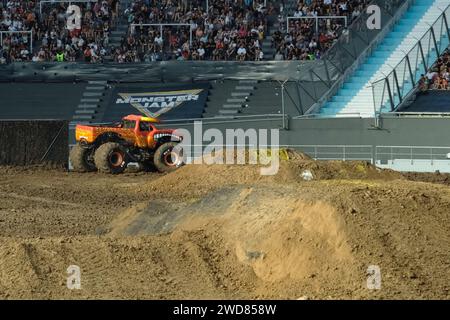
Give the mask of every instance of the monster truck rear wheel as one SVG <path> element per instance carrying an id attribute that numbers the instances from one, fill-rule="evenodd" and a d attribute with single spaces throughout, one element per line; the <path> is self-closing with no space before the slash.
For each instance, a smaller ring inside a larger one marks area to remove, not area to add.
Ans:
<path id="1" fill-rule="evenodd" d="M 169 142 L 161 145 L 156 151 L 154 155 L 154 164 L 158 171 L 163 173 L 164 172 L 170 172 L 175 170 L 181 165 L 183 160 L 182 155 L 174 151 L 174 147 L 179 143 L 176 142 Z"/>
<path id="2" fill-rule="evenodd" d="M 79 172 L 90 172 L 96 170 L 96 166 L 93 159 L 92 154 L 93 150 L 91 149 L 84 148 L 78 144 L 77 144 L 71 149 L 69 157 L 70 161 L 74 171 Z"/>
<path id="3" fill-rule="evenodd" d="M 127 163 L 126 158 L 126 153 L 123 147 L 118 143 L 109 142 L 100 146 L 96 151 L 94 157 L 95 164 L 99 171 L 104 173 L 108 173 L 117 174 L 122 173 L 126 168 Z"/>

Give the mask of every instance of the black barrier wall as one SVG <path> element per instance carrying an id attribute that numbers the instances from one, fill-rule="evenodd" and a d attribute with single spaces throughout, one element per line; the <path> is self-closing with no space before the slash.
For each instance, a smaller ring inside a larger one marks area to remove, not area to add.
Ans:
<path id="1" fill-rule="evenodd" d="M 68 162 L 68 122 L 57 120 L 37 120 L 33 121 L 21 120 L 10 120 L 6 121 L 0 121 L 0 165 L 16 165 L 20 166 L 40 164 L 46 164 L 66 167 Z"/>

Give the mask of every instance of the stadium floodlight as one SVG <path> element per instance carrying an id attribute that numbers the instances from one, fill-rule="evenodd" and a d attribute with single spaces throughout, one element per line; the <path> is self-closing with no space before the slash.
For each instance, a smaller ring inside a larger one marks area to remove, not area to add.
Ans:
<path id="1" fill-rule="evenodd" d="M 349 27 L 348 26 L 348 17 L 346 16 L 305 16 L 301 17 L 289 16 L 291 17 L 287 17 L 287 21 L 286 32 L 289 33 L 289 24 L 290 20 L 295 20 L 306 19 L 310 20 L 313 19 L 315 20 L 316 32 L 318 35 L 319 31 L 319 20 L 322 19 L 342 19 L 344 20 L 345 28 Z"/>

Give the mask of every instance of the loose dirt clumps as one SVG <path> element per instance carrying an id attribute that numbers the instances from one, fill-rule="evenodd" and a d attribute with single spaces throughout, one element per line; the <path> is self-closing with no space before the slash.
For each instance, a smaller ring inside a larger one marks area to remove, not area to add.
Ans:
<path id="1" fill-rule="evenodd" d="M 445 185 L 421 182 L 421 175 L 410 176 L 378 169 L 364 162 L 316 162 L 302 155 L 289 152 L 289 160 L 282 160 L 278 175 L 261 177 L 258 166 L 188 165 L 171 174 L 135 173 L 113 176 L 93 173 L 79 174 L 50 169 L 0 168 L 0 298 L 53 298 L 76 299 L 80 298 L 217 299 L 375 299 L 450 298 L 450 191 Z M 367 285 L 367 268 L 374 265 L 380 267 L 382 278 L 381 290 L 368 290 Z M 77 264 L 81 270 L 81 290 L 67 289 L 67 267 Z M 308 169 L 314 178 L 308 182 L 302 174 Z"/>

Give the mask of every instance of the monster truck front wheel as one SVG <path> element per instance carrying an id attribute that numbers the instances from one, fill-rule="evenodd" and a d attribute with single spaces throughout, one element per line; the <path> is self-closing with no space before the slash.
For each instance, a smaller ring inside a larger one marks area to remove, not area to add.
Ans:
<path id="1" fill-rule="evenodd" d="M 94 157 L 95 164 L 97 168 L 100 172 L 107 173 L 118 174 L 123 172 L 126 168 L 127 164 L 126 157 L 126 153 L 123 147 L 119 143 L 109 142 L 100 146 L 96 151 Z"/>
<path id="2" fill-rule="evenodd" d="M 166 172 L 170 172 L 176 170 L 182 163 L 182 155 L 174 150 L 175 146 L 179 143 L 175 142 L 169 142 L 161 145 L 156 151 L 154 155 L 154 165 L 158 171 L 162 173 Z"/>
<path id="3" fill-rule="evenodd" d="M 96 166 L 93 160 L 92 154 L 93 150 L 92 149 L 84 148 L 81 145 L 77 144 L 71 149 L 69 157 L 73 170 L 73 171 L 80 172 L 90 172 L 96 170 Z"/>

